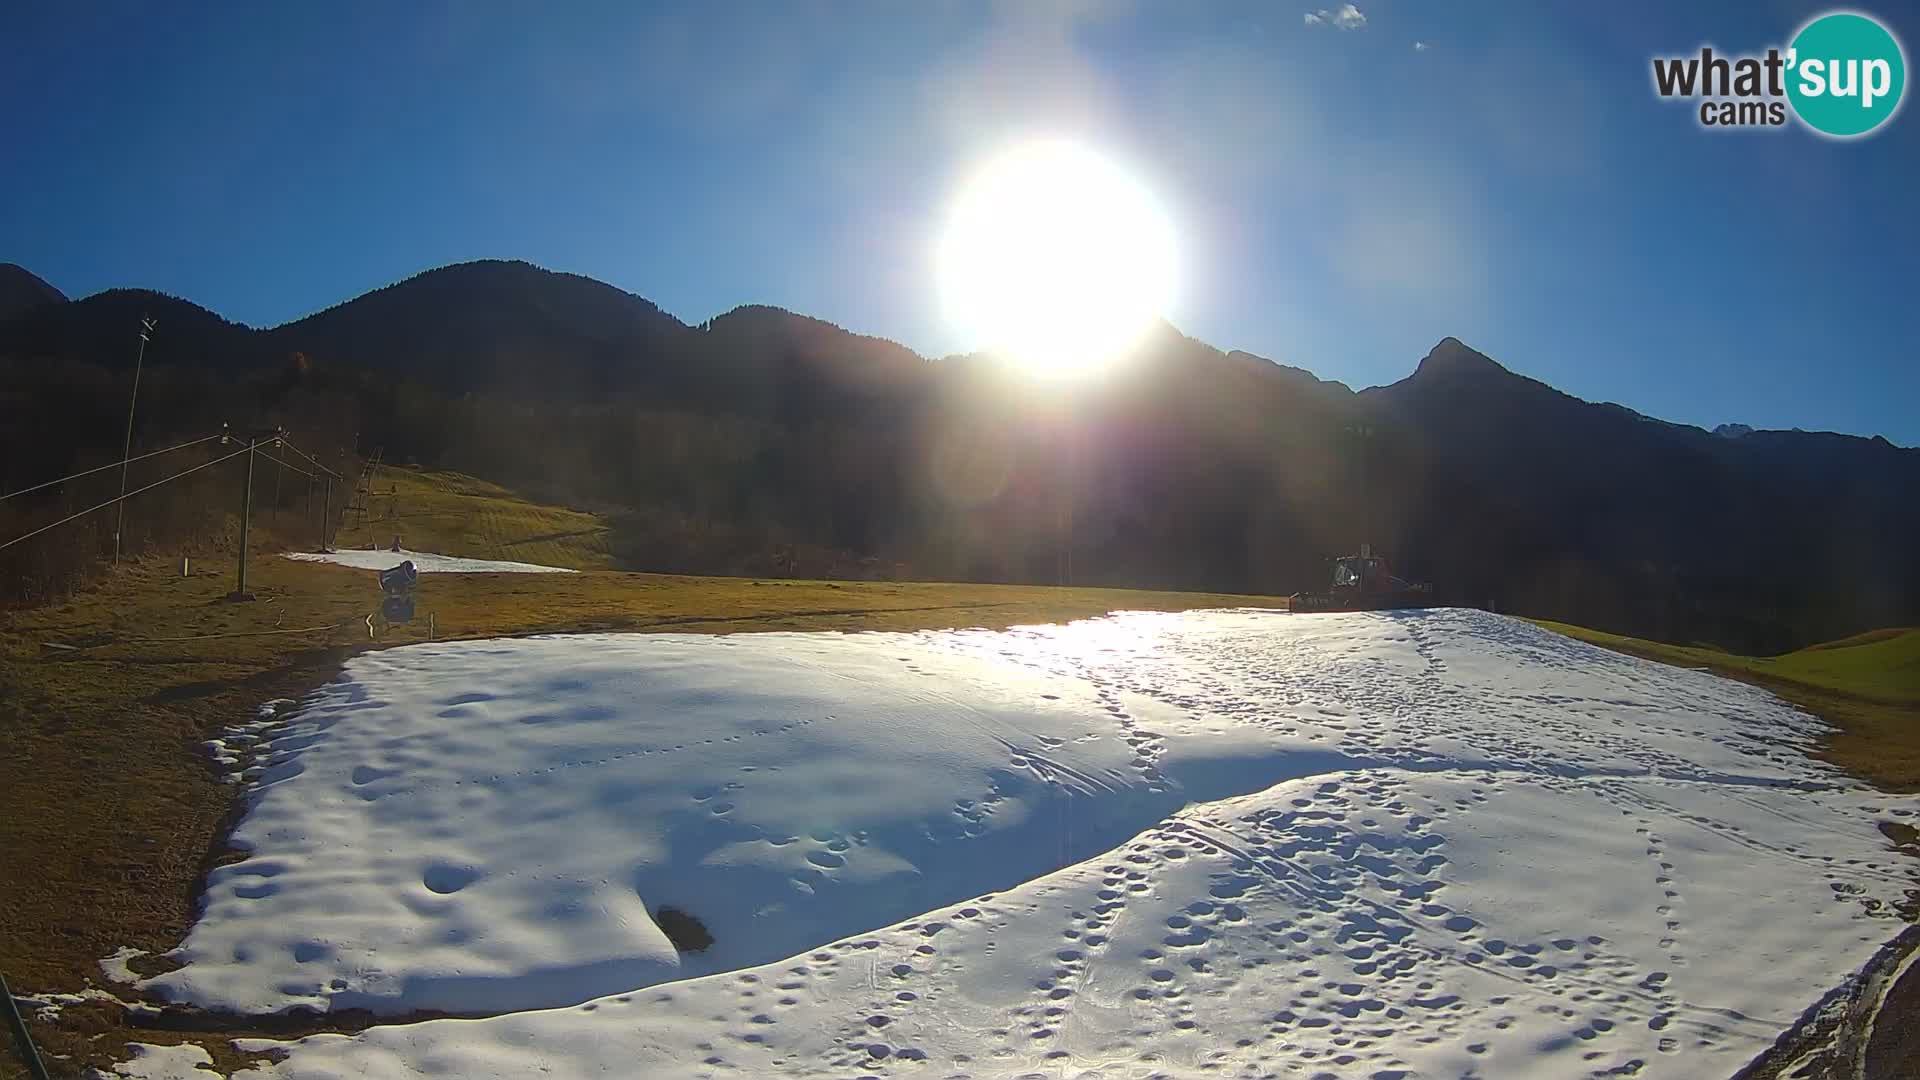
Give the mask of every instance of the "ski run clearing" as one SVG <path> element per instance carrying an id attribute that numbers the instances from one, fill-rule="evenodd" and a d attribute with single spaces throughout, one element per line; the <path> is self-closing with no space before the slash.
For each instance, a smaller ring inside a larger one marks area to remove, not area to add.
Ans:
<path id="1" fill-rule="evenodd" d="M 203 913 L 166 973 L 140 984 L 170 1000 L 243 1013 L 362 1008 L 396 1018 L 427 1010 L 472 1016 L 240 1046 L 279 1053 L 243 1077 L 970 1076 L 1702 1077 L 1731 1075 L 1871 959 L 1902 927 L 1889 909 L 1912 879 L 1877 824 L 1916 821 L 1920 801 L 1869 791 L 1806 755 L 1821 725 L 1754 687 L 1619 655 L 1496 615 L 1454 610 L 1301 616 L 1247 610 L 1113 615 L 1070 625 L 911 634 L 586 635 L 418 645 L 357 656 L 333 684 L 233 733 L 216 750 L 243 766 L 250 805 L 233 838 L 250 856 L 211 872 Z M 713 936 L 704 951 L 679 953 L 655 921 L 664 907 L 692 914 Z"/>
<path id="2" fill-rule="evenodd" d="M 465 558 L 405 550 L 339 549 L 327 552 L 303 552 L 287 553 L 285 557 L 299 561 L 326 562 L 360 569 L 385 570 L 399 566 L 404 561 L 412 561 L 418 573 L 577 573 L 571 569 L 521 562 Z"/>

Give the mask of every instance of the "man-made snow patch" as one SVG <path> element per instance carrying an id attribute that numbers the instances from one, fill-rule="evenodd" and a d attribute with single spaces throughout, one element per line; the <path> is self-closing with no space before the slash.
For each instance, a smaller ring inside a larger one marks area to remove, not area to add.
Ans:
<path id="1" fill-rule="evenodd" d="M 207 911 L 178 954 L 185 966 L 146 984 L 174 998 L 222 1007 L 510 1010 L 606 995 L 571 1007 L 302 1039 L 274 1076 L 700 1075 L 715 1072 L 836 1076 L 923 1060 L 946 1075 L 998 1076 L 1094 1067 L 1122 1073 L 1585 1076 L 1614 1070 L 1669 1077 L 1732 1073 L 1899 931 L 1887 908 L 1911 880 L 1874 821 L 1914 818 L 1916 800 L 1867 792 L 1803 753 L 1820 725 L 1754 688 L 1608 653 L 1495 615 L 1439 611 L 1295 617 L 1269 613 L 1132 614 L 1059 627 L 905 635 L 592 636 L 414 646 L 360 657 L 266 741 L 239 836 L 254 856 L 210 875 Z M 706 952 L 677 955 L 649 915 L 664 904 L 694 913 L 715 937 Z"/>
<path id="2" fill-rule="evenodd" d="M 1009 887 L 1118 844 L 1182 806 L 1188 796 L 1155 765 L 1160 757 L 1116 695 L 997 661 L 934 650 L 909 635 L 786 635 L 728 637 L 600 635 L 418 646 L 363 656 L 255 749 L 250 809 L 231 841 L 255 856 L 210 872 L 204 916 L 177 955 L 186 965 L 145 984 L 174 999 L 250 1013 L 298 1006 L 486 1013 L 565 1004 L 660 981 L 758 964 L 994 888 Z M 1258 734 L 1264 754 L 1242 739 L 1194 744 L 1194 762 L 1207 765 L 1207 797 L 1242 792 L 1286 776 L 1288 740 Z M 680 956 L 649 915 L 664 904 L 698 917 L 715 941 L 701 952 Z M 1328 756 L 1294 741 L 1300 767 L 1317 770 Z M 1237 774 L 1212 759 L 1224 751 L 1242 762 Z"/>
<path id="3" fill-rule="evenodd" d="M 113 982 L 123 984 L 132 984 L 140 981 L 140 976 L 130 969 L 127 962 L 146 955 L 144 951 L 130 947 L 124 946 L 119 948 L 111 955 L 99 961 L 100 966 L 104 974 Z"/>
<path id="4" fill-rule="evenodd" d="M 302 561 L 327 562 L 361 569 L 386 570 L 399 566 L 403 561 L 411 561 L 420 573 L 471 573 L 494 572 L 539 573 L 577 573 L 571 569 L 520 562 L 463 558 L 422 552 L 381 550 L 340 549 L 332 552 L 314 553 L 302 552 L 286 553 L 287 558 Z"/>
<path id="5" fill-rule="evenodd" d="M 281 723 L 283 710 L 295 703 L 287 699 L 275 699 L 261 705 L 257 710 L 256 719 L 228 727 L 221 736 L 205 741 L 202 745 L 208 752 L 212 762 L 220 772 L 222 782 L 234 783 L 248 778 L 247 766 L 266 733 Z"/>
<path id="6" fill-rule="evenodd" d="M 129 1004 L 108 991 L 92 987 L 80 991 L 67 993 L 45 992 L 28 995 L 14 992 L 14 1001 L 23 1014 L 30 1013 L 41 1023 L 55 1023 L 67 1006 L 98 1002 L 127 1008 Z"/>
<path id="7" fill-rule="evenodd" d="M 948 907 L 759 968 L 612 996 L 574 1008 L 311 1038 L 294 1044 L 286 1069 L 244 1074 L 317 1080 L 414 1075 L 504 1078 L 548 1071 L 562 1075 L 850 1077 L 901 1063 L 969 1077 L 1084 1075 L 1251 1075 L 1584 1077 L 1609 1074 L 1673 1077 L 1730 1076 L 1792 1021 L 1800 1000 L 1838 976 L 1830 947 L 1858 959 L 1894 927 L 1861 919 L 1857 904 L 1832 899 L 1816 879 L 1781 896 L 1777 871 L 1738 905 L 1696 881 L 1753 882 L 1752 853 L 1703 826 L 1644 832 L 1647 815 L 1621 816 L 1617 803 L 1679 798 L 1680 809 L 1699 809 L 1681 781 L 1617 780 L 1598 793 L 1575 781 L 1521 774 L 1362 770 L 1288 782 L 1265 792 L 1186 810 L 1109 853 L 1004 893 Z M 1822 829 L 1790 830 L 1781 839 L 1851 858 L 1877 855 L 1864 841 L 1833 848 Z M 1731 812 L 1717 827 L 1777 831 L 1778 819 L 1757 806 L 1713 804 Z M 1676 898 L 1663 895 L 1661 862 L 1672 862 L 1690 883 Z"/>
<path id="8" fill-rule="evenodd" d="M 193 1044 L 166 1045 L 130 1043 L 126 1047 L 135 1055 L 128 1061 L 116 1064 L 111 1074 L 93 1073 L 98 1077 L 131 1077 L 140 1080 L 209 1080 L 219 1074 L 212 1071 L 212 1058 L 204 1048 Z"/>

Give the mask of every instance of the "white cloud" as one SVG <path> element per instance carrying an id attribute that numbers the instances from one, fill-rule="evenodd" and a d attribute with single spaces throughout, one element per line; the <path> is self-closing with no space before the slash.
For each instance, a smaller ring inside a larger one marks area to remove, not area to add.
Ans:
<path id="1" fill-rule="evenodd" d="M 1305 13 L 1304 22 L 1307 26 L 1330 25 L 1343 30 L 1361 29 L 1367 22 L 1367 16 L 1353 3 L 1346 3 L 1333 10 L 1324 9 Z"/>
<path id="2" fill-rule="evenodd" d="M 1424 41 L 1415 41 L 1413 45 L 1414 50 L 1423 52 L 1429 50 L 1430 44 Z"/>

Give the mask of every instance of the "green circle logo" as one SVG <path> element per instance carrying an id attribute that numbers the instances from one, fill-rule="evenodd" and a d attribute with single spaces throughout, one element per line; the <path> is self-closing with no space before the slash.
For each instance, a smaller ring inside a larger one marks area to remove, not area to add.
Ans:
<path id="1" fill-rule="evenodd" d="M 1884 26 L 1866 15 L 1838 11 L 1818 17 L 1801 29 L 1789 46 L 1787 95 L 1797 116 L 1811 128 L 1830 137 L 1850 138 L 1867 134 L 1882 125 L 1897 112 L 1905 90 L 1905 60 L 1900 44 Z"/>

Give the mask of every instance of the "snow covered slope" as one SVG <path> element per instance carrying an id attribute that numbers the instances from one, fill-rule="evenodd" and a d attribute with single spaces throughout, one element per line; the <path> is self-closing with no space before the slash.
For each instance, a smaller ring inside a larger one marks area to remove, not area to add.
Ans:
<path id="1" fill-rule="evenodd" d="M 213 1077 L 211 1057 L 205 1049 L 191 1043 L 172 1045 L 145 1044 L 136 1042 L 127 1044 L 133 1056 L 127 1061 L 116 1064 L 112 1074 L 93 1074 L 111 1080 L 113 1076 L 133 1077 L 137 1080 L 190 1080 Z"/>
<path id="2" fill-rule="evenodd" d="M 356 1006 L 506 1014 L 303 1039 L 262 1076 L 845 1075 L 924 1069 L 935 1075 L 1595 1075 L 1729 1075 L 1898 931 L 1886 908 L 1911 880 L 1874 822 L 1915 817 L 1915 802 L 1860 790 L 1802 754 L 1818 725 L 1753 688 L 1616 655 L 1481 612 L 1292 616 L 1270 613 L 1127 614 L 1060 627 L 909 635 L 594 636 L 417 646 L 358 657 L 267 745 L 238 837 L 255 854 L 211 875 L 207 911 L 156 988 L 177 999 L 242 1010 Z M 705 953 L 678 955 L 651 917 L 665 904 L 696 914 L 716 939 Z"/>
<path id="3" fill-rule="evenodd" d="M 504 572 L 527 573 L 576 573 L 571 569 L 520 562 L 463 558 L 425 552 L 380 550 L 340 549 L 329 552 L 302 552 L 286 553 L 287 558 L 299 561 L 327 562 L 361 569 L 384 570 L 398 566 L 401 562 L 411 560 L 420 573 L 489 573 Z"/>

